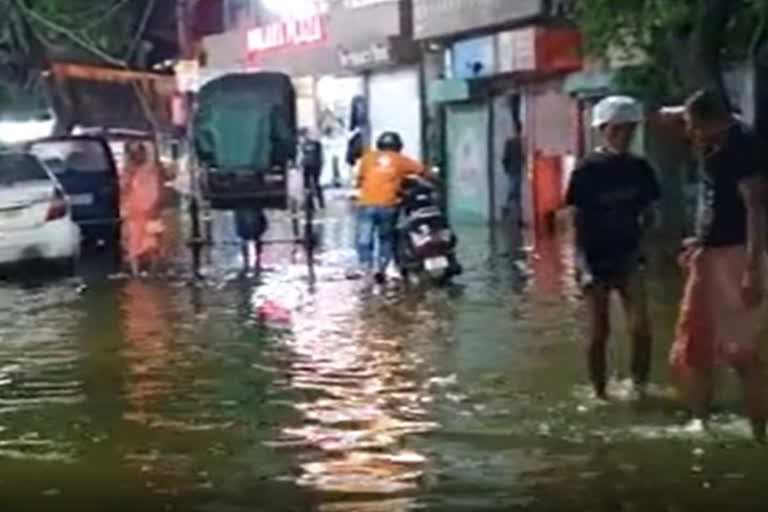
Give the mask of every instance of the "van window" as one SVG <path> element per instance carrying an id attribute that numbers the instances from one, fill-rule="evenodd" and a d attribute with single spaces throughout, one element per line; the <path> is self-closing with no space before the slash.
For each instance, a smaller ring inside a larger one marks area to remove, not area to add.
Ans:
<path id="1" fill-rule="evenodd" d="M 4 154 L 0 153 L 0 186 L 12 186 L 18 183 L 33 181 L 47 181 L 51 179 L 47 172 L 37 159 L 31 155 L 20 153 L 8 153 Z"/>
<path id="2" fill-rule="evenodd" d="M 42 161 L 56 174 L 67 172 L 93 173 L 98 172 L 111 172 L 108 156 L 102 144 L 97 141 L 89 140 L 54 140 L 34 143 L 30 148 L 30 152 Z"/>

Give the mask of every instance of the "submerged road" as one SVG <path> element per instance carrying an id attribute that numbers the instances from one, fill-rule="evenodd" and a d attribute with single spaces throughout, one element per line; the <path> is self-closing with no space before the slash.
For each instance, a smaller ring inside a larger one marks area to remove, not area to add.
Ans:
<path id="1" fill-rule="evenodd" d="M 571 282 L 567 244 L 552 243 L 539 247 L 529 280 L 521 278 L 504 254 L 502 239 L 494 246 L 484 228 L 460 229 L 461 257 L 467 271 L 455 289 L 405 292 L 397 289 L 374 292 L 342 277 L 351 253 L 352 218 L 344 204 L 337 204 L 323 219 L 323 248 L 315 293 L 308 290 L 300 254 L 292 261 L 289 248 L 271 248 L 263 280 L 237 278 L 237 246 L 223 243 L 212 252 L 205 283 L 191 287 L 184 279 L 132 280 L 107 276 L 85 266 L 88 288 L 78 291 L 78 279 L 19 279 L 0 284 L 0 495 L 4 510 L 285 511 L 465 511 L 508 510 L 557 511 L 665 511 L 684 512 L 764 510 L 766 450 L 752 445 L 729 379 L 712 436 L 702 437 L 684 432 L 685 415 L 668 388 L 664 364 L 681 284 L 674 271 L 656 270 L 650 284 L 657 360 L 651 397 L 643 404 L 624 400 L 628 345 L 619 327 L 611 346 L 612 365 L 619 372 L 613 386 L 614 404 L 601 406 L 590 399 L 583 368 L 583 305 Z M 268 299 L 290 311 L 289 322 L 261 322 L 256 311 Z M 228 238 L 228 219 L 218 216 L 213 228 L 220 240 Z"/>

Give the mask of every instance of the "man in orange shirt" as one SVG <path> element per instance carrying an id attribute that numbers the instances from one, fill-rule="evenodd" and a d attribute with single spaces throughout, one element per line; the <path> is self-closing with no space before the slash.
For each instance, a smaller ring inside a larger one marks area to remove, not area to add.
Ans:
<path id="1" fill-rule="evenodd" d="M 377 141 L 377 150 L 367 153 L 361 161 L 358 180 L 360 194 L 358 202 L 357 248 L 360 265 L 366 274 L 374 273 L 375 280 L 380 283 L 384 280 L 386 268 L 393 256 L 394 244 L 394 234 L 400 190 L 404 179 L 411 174 L 424 174 L 425 168 L 421 163 L 402 155 L 403 144 L 400 136 L 393 132 L 384 132 Z M 374 243 L 377 238 L 379 243 L 378 259 L 374 259 Z"/>

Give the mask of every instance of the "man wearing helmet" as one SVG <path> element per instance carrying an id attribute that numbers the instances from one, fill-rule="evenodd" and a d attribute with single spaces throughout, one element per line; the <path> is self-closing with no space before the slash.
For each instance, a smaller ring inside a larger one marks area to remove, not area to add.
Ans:
<path id="1" fill-rule="evenodd" d="M 600 131 L 604 144 L 582 160 L 573 173 L 567 192 L 566 202 L 575 209 L 574 219 L 578 254 L 579 281 L 585 293 L 589 309 L 590 336 L 587 358 L 590 378 L 596 394 L 599 398 L 606 398 L 607 374 L 606 346 L 610 331 L 610 297 L 613 291 L 619 292 L 628 319 L 632 344 L 631 372 L 636 390 L 642 397 L 650 376 L 652 342 L 646 301 L 643 244 L 644 233 L 651 220 L 651 207 L 660 197 L 660 189 L 654 171 L 646 160 L 630 153 L 630 148 L 636 128 L 643 118 L 642 109 L 633 98 L 622 96 L 613 96 L 604 99 L 594 107 L 592 126 Z"/>
<path id="2" fill-rule="evenodd" d="M 357 247 L 359 262 L 364 273 L 373 275 L 377 282 L 383 282 L 386 268 L 393 256 L 394 234 L 399 194 L 403 180 L 409 175 L 425 173 L 425 168 L 421 163 L 402 155 L 403 143 L 401 137 L 396 132 L 385 132 L 377 139 L 377 149 L 366 154 L 361 161 L 358 177 L 359 196 L 358 207 Z M 374 241 L 378 238 L 379 258 L 374 258 Z"/>

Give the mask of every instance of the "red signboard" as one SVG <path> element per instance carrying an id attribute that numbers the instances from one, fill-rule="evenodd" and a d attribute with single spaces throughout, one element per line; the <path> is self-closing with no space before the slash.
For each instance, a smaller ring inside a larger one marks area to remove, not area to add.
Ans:
<path id="1" fill-rule="evenodd" d="M 549 72 L 567 72 L 580 70 L 583 64 L 582 53 L 582 39 L 579 31 L 572 28 L 538 28 L 536 37 L 537 65 L 538 70 Z"/>
<path id="2" fill-rule="evenodd" d="M 583 63 L 582 54 L 582 42 L 580 33 L 575 29 L 569 28 L 537 27 L 530 27 L 502 32 L 497 35 L 498 68 L 501 73 L 518 72 L 537 72 L 546 73 L 575 71 L 581 69 Z"/>
<path id="3" fill-rule="evenodd" d="M 247 47 L 249 55 L 253 57 L 264 53 L 318 44 L 326 40 L 327 36 L 327 15 L 317 14 L 308 17 L 283 20 L 249 30 L 247 34 Z"/>

